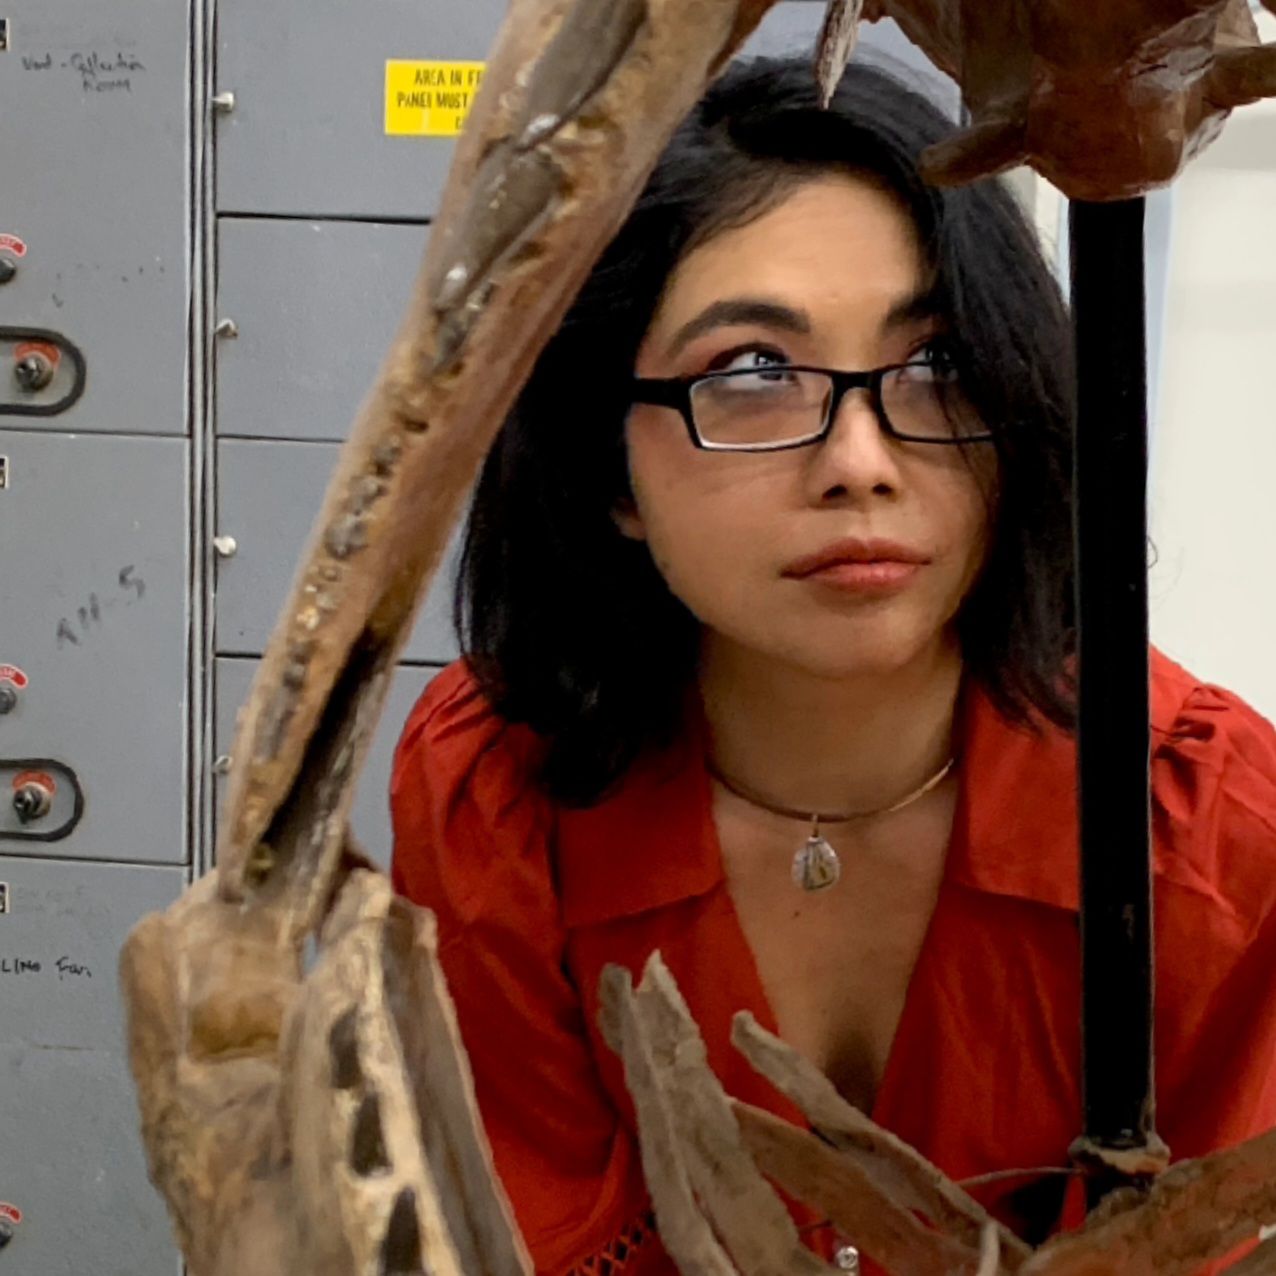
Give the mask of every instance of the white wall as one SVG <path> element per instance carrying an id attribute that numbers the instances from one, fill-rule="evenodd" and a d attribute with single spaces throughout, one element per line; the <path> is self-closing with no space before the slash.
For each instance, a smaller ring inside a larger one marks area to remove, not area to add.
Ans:
<path id="1" fill-rule="evenodd" d="M 1217 143 L 1194 162 L 1175 184 L 1168 286 L 1157 414 L 1152 426 L 1151 530 L 1159 555 L 1150 581 L 1152 640 L 1198 675 L 1235 689 L 1267 716 L 1276 720 L 1276 101 L 1247 107 L 1234 113 Z M 1267 40 L 1276 40 L 1276 17 L 1264 13 L 1259 20 Z"/>

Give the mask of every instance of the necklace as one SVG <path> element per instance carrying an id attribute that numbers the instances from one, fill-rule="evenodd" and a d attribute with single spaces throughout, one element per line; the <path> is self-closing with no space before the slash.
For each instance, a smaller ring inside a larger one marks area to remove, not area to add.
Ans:
<path id="1" fill-rule="evenodd" d="M 809 892 L 819 891 L 834 885 L 840 876 L 841 866 L 837 853 L 820 832 L 820 825 L 858 821 L 898 812 L 920 799 L 940 784 L 955 766 L 956 758 L 952 756 L 940 769 L 919 787 L 891 805 L 869 811 L 824 813 L 783 806 L 770 802 L 759 794 L 731 780 L 719 770 L 711 760 L 706 758 L 706 768 L 710 775 L 736 796 L 751 804 L 776 815 L 805 822 L 810 820 L 811 830 L 805 842 L 794 855 L 791 873 L 795 884 Z"/>

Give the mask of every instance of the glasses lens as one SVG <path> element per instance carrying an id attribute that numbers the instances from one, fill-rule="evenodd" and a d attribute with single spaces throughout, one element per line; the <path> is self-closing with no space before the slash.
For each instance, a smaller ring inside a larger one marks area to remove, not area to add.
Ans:
<path id="1" fill-rule="evenodd" d="M 892 370 L 883 377 L 881 389 L 882 407 L 896 435 L 921 441 L 945 442 L 986 438 L 989 434 L 961 392 L 956 371 L 941 364 L 918 363 Z"/>
<path id="2" fill-rule="evenodd" d="M 832 393 L 832 383 L 827 375 L 817 372 L 799 371 L 776 365 L 707 376 L 694 384 L 691 390 L 692 413 L 702 442 L 722 448 L 752 448 L 793 443 L 820 436 Z"/>

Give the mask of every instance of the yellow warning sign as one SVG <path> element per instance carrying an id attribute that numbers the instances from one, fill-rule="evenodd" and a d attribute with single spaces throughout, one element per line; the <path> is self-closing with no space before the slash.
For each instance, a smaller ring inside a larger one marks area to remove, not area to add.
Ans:
<path id="1" fill-rule="evenodd" d="M 387 60 L 385 75 L 385 134 L 396 136 L 454 136 L 460 133 L 479 86 L 485 66 L 484 62 Z"/>

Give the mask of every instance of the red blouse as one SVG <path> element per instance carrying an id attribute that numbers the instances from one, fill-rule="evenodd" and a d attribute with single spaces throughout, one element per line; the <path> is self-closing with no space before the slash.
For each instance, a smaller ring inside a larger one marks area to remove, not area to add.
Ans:
<path id="1" fill-rule="evenodd" d="M 533 733 L 497 718 L 460 662 L 433 680 L 405 725 L 391 784 L 396 889 L 437 913 L 441 951 L 495 1161 L 539 1273 L 598 1271 L 604 1255 L 633 1276 L 666 1276 L 674 1270 L 645 1221 L 649 1209 L 621 1066 L 597 1030 L 599 974 L 607 962 L 623 962 L 638 976 L 649 953 L 660 948 L 703 1032 L 710 1062 L 730 1093 L 796 1121 L 802 1118 L 730 1047 L 730 1018 L 743 1007 L 773 1031 L 775 1022 L 729 895 L 711 813 L 711 790 L 695 735 L 633 767 L 613 796 L 586 811 L 557 807 L 531 781 L 538 745 Z M 1068 1165 L 1068 1146 L 1081 1128 L 1075 774 L 1072 740 L 1051 727 L 1038 736 L 1012 727 L 977 689 L 965 697 L 959 731 L 961 790 L 942 884 L 871 1115 L 959 1180 L 1007 1169 Z M 1199 683 L 1163 655 L 1152 654 L 1152 775 L 1156 909 L 1158 1128 L 1177 1158 L 1198 1156 L 1276 1125 L 1276 762 L 1276 729 L 1231 693 Z M 1059 1215 L 1052 1180 L 1001 1182 L 980 1196 L 1021 1231 L 1038 1214 L 1047 1226 Z M 810 1215 L 798 1214 L 812 1245 L 826 1251 L 833 1238 Z"/>

